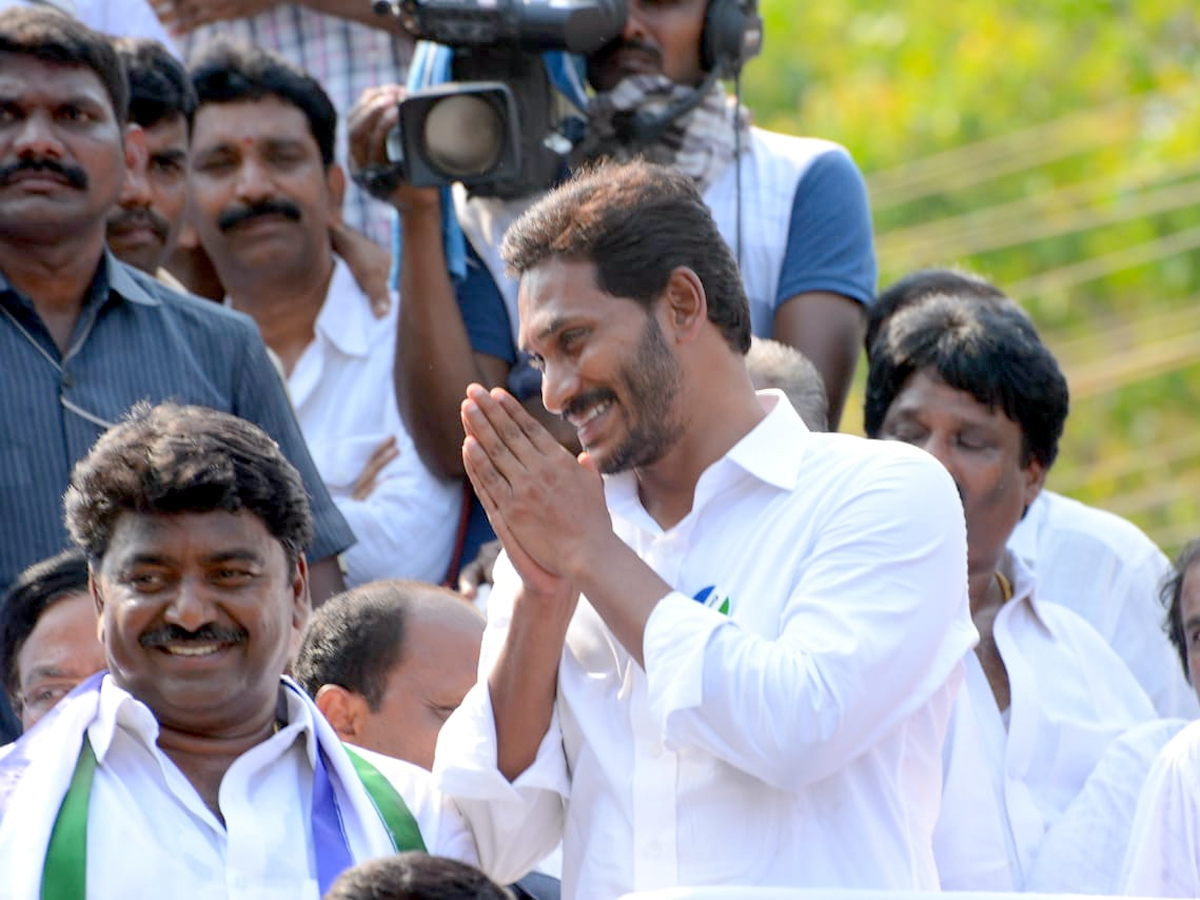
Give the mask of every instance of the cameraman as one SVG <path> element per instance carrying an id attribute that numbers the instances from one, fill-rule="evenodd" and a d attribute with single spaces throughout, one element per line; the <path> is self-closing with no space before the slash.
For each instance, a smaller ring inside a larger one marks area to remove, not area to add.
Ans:
<path id="1" fill-rule="evenodd" d="M 732 106 L 722 83 L 715 79 L 696 108 L 666 124 L 650 142 L 622 143 L 616 120 L 639 110 L 656 111 L 701 83 L 714 63 L 711 6 L 729 5 L 748 22 L 754 15 L 753 0 L 632 0 L 621 36 L 586 59 L 588 80 L 597 93 L 587 101 L 585 135 L 580 147 L 584 157 L 643 155 L 684 170 L 695 179 L 721 230 L 739 258 L 751 305 L 754 332 L 796 347 L 816 364 L 828 388 L 830 426 L 836 427 L 855 366 L 864 324 L 864 306 L 873 295 L 876 272 L 868 202 L 861 175 L 844 149 L 832 143 L 771 133 L 749 126 L 749 113 L 740 110 L 736 136 Z M 467 384 L 506 385 L 517 361 L 514 283 L 503 274 L 496 248 L 505 228 L 536 196 L 508 202 L 456 193 L 455 213 L 468 239 L 466 278 L 451 279 L 444 250 L 440 191 L 401 184 L 385 198 L 398 210 L 401 235 L 399 344 L 394 368 L 399 404 L 425 465 L 446 477 L 462 476 L 460 406 Z M 405 89 L 392 85 L 367 90 L 349 117 L 351 161 L 355 169 L 386 163 L 385 137 L 398 121 L 397 105 Z M 724 39 L 724 47 L 740 44 L 740 33 Z M 740 147 L 740 184 L 733 161 Z"/>

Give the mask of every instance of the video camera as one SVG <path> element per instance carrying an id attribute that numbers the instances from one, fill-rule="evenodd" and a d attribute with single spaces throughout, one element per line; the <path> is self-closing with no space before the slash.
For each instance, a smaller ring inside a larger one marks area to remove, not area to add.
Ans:
<path id="1" fill-rule="evenodd" d="M 376 0 L 374 12 L 398 17 L 404 29 L 416 37 L 451 47 L 450 81 L 410 93 L 400 106 L 400 125 L 388 138 L 389 171 L 378 176 L 405 179 L 415 186 L 439 186 L 460 181 L 476 194 L 514 198 L 549 186 L 558 176 L 573 143 L 560 131 L 554 92 L 539 54 L 553 49 L 587 56 L 620 35 L 628 12 L 626 0 Z"/>

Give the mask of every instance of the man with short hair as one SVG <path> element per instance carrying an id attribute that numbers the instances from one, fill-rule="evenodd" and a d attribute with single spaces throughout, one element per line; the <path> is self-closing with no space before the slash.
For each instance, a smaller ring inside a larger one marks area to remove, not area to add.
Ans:
<path id="1" fill-rule="evenodd" d="M 340 218 L 344 174 L 333 158 L 337 112 L 315 79 L 262 48 L 220 42 L 194 61 L 191 71 L 199 102 L 193 126 L 190 181 L 193 225 L 226 290 L 228 305 L 251 316 L 283 365 L 292 401 L 316 466 L 359 542 L 341 557 L 350 586 L 393 576 L 443 581 L 452 560 L 463 500 L 462 481 L 434 477 L 423 465 L 401 420 L 389 378 L 395 353 L 397 303 L 379 320 L 344 262 L 334 254 L 328 227 Z"/>
<path id="2" fill-rule="evenodd" d="M 1040 599 L 1066 606 L 1093 626 L 1109 643 L 1136 678 L 1163 717 L 1193 718 L 1200 712 L 1195 695 L 1170 658 L 1169 644 L 1162 628 L 1162 609 L 1157 601 L 1160 583 L 1170 574 L 1170 562 L 1153 541 L 1136 525 L 1114 514 L 1042 488 L 1015 527 L 1007 544 L 1037 574 Z M 936 268 L 914 271 L 882 290 L 869 309 L 865 344 L 869 358 L 875 338 L 894 315 L 928 297 L 939 294 L 1008 307 L 1017 306 L 994 285 L 978 275 L 954 269 Z"/>
<path id="3" fill-rule="evenodd" d="M 437 733 L 474 683 L 484 625 L 483 616 L 454 592 L 432 585 L 404 579 L 368 583 L 331 599 L 314 614 L 303 635 L 292 671 L 343 740 L 432 770 Z"/>
<path id="4" fill-rule="evenodd" d="M 177 38 L 189 64 L 206 45 L 222 39 L 251 43 L 269 49 L 311 74 L 327 93 L 343 118 L 366 88 L 404 80 L 412 53 L 413 40 L 394 15 L 378 15 L 367 0 L 302 0 L 294 3 L 277 0 L 150 0 L 162 20 Z M 383 246 L 389 241 L 391 210 L 354 185 L 349 185 L 343 205 L 343 216 L 349 227 Z M 338 161 L 345 162 L 346 136 L 339 131 L 336 147 Z"/>
<path id="5" fill-rule="evenodd" d="M 1150 700 L 1116 653 L 1086 621 L 1061 605 L 1041 602 L 1042 589 L 1027 565 L 1006 547 L 1012 530 L 1038 494 L 1055 457 L 1068 408 L 1067 382 L 1027 316 L 1012 302 L 935 294 L 894 313 L 872 345 L 864 408 L 866 435 L 922 448 L 943 464 L 957 486 L 966 518 L 970 610 L 981 641 L 966 661 L 964 704 L 977 723 L 984 750 L 978 781 L 990 785 L 1002 821 L 1013 888 L 1027 891 L 1043 837 L 1079 793 L 1112 742 L 1128 730 L 1157 718 Z M 964 802 L 948 791 L 946 803 Z"/>
<path id="6" fill-rule="evenodd" d="M 70 549 L 26 569 L 13 584 L 0 604 L 0 672 L 11 707 L 20 718 L 23 730 L 28 730 L 76 685 L 105 666 L 103 649 L 96 637 L 96 614 L 88 589 L 87 561 L 80 550 Z"/>
<path id="7" fill-rule="evenodd" d="M 316 473 L 290 406 L 252 320 L 205 302 L 179 295 L 115 259 L 105 248 L 106 222 L 128 173 L 145 171 L 143 134 L 126 123 L 129 85 L 109 40 L 63 15 L 46 10 L 14 9 L 0 13 L 0 101 L 7 112 L 0 123 L 0 357 L 6 361 L 0 388 L 0 522 L 9 523 L 0 537 L 0 591 L 29 564 L 60 551 L 67 542 L 60 503 L 74 461 L 83 456 L 101 433 L 138 401 L 171 398 L 233 412 L 267 429 L 304 475 L 317 521 L 310 581 L 317 602 L 343 587 L 336 557 L 354 538 Z"/>
<path id="8" fill-rule="evenodd" d="M 189 132 L 196 103 L 195 91 L 185 69 L 160 43 L 144 39 L 122 38 L 114 42 L 130 83 L 129 118 L 141 127 L 145 136 L 147 155 L 145 178 L 132 182 L 145 189 L 131 189 L 128 183 L 122 192 L 118 206 L 109 216 L 107 227 L 107 244 L 119 259 L 155 277 L 162 277 L 162 267 L 173 250 L 184 222 L 187 200 L 187 172 Z"/>
<path id="9" fill-rule="evenodd" d="M 173 898 L 235 896 L 316 900 L 343 870 L 356 862 L 413 848 L 474 861 L 472 842 L 454 806 L 434 792 L 421 769 L 365 751 L 350 755 L 301 689 L 284 675 L 293 639 L 309 615 L 306 550 L 313 533 L 307 493 L 295 469 L 261 428 L 211 408 L 139 405 L 125 422 L 107 432 L 74 470 L 65 503 L 70 536 L 86 553 L 109 673 L 86 681 L 0 759 L 0 865 L 8 898 L 30 900 L 39 896 L 149 897 L 169 886 Z M 118 858 L 136 858 L 137 865 L 114 866 Z"/>
<path id="10" fill-rule="evenodd" d="M 505 258 L 521 278 L 521 342 L 543 372 L 542 401 L 574 427 L 586 452 L 576 461 L 505 392 L 472 385 L 463 406 L 466 469 L 505 547 L 490 598 L 480 681 L 441 731 L 434 771 L 472 823 L 486 872 L 509 881 L 562 838 L 564 896 L 607 899 L 631 891 L 691 885 L 937 889 L 931 842 L 941 778 L 939 751 L 967 652 L 976 638 L 967 613 L 962 515 L 949 477 L 927 457 L 908 448 L 807 431 L 781 392 L 754 393 L 743 358 L 750 341 L 750 313 L 736 263 L 691 178 L 677 171 L 639 162 L 602 166 L 550 193 L 518 220 L 505 238 Z"/>

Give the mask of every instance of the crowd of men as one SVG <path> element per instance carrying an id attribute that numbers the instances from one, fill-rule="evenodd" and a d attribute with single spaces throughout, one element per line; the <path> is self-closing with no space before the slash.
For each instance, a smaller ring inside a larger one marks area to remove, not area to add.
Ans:
<path id="1" fill-rule="evenodd" d="M 736 75 L 761 24 L 749 0 L 632 0 L 621 35 L 587 59 L 581 149 L 559 182 L 515 199 L 416 187 L 385 169 L 411 43 L 395 22 L 349 4 L 136 0 L 147 16 L 16 3 L 0 13 L 0 435 L 0 663 L 8 708 L 0 709 L 0 897 L 210 897 L 265 898 L 472 897 L 597 898 L 675 887 L 966 890 L 1200 896 L 1200 542 L 1172 564 L 1135 525 L 1044 488 L 1068 417 L 1069 385 L 1028 315 L 995 284 L 953 268 L 916 271 L 879 293 L 863 178 L 843 147 L 754 129 L 716 75 Z M 863 438 L 835 432 L 861 347 L 867 359 Z M 640 138 L 618 123 L 690 97 L 691 107 Z"/>

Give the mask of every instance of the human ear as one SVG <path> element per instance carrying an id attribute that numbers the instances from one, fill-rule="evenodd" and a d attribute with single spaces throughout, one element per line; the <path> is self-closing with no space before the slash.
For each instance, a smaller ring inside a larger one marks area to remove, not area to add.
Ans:
<path id="1" fill-rule="evenodd" d="M 694 339 L 700 328 L 707 320 L 707 299 L 704 287 L 699 278 L 693 270 L 685 266 L 678 266 L 671 272 L 666 286 L 662 294 L 668 316 L 667 325 L 678 341 L 686 341 Z"/>
<path id="2" fill-rule="evenodd" d="M 366 700 L 360 695 L 338 685 L 325 684 L 321 686 L 316 695 L 314 701 L 334 730 L 343 741 L 353 742 L 362 734 L 365 715 Z"/>
<path id="3" fill-rule="evenodd" d="M 342 210 L 346 187 L 346 179 L 344 171 L 340 165 L 335 162 L 328 167 L 326 177 L 326 187 L 330 197 L 329 226 L 341 225 L 343 221 Z"/>

